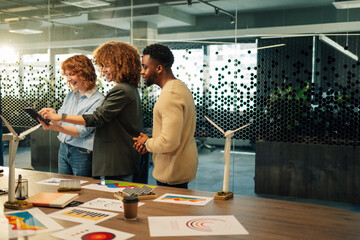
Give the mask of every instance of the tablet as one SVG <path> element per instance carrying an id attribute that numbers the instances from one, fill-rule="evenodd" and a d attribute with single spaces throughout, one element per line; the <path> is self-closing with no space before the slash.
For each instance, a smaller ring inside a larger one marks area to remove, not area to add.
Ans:
<path id="1" fill-rule="evenodd" d="M 45 119 L 39 114 L 30 107 L 25 107 L 24 110 L 34 119 L 39 122 L 38 119 L 38 118 L 42 121 L 46 123 L 48 125 L 49 125 L 49 121 L 51 120 Z"/>

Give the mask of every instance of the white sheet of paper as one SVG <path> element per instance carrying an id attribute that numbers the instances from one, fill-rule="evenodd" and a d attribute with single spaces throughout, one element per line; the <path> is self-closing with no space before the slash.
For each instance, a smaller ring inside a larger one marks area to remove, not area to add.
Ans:
<path id="1" fill-rule="evenodd" d="M 149 222 L 150 234 L 151 237 L 190 236 L 200 236 L 223 235 L 247 235 L 249 234 L 246 230 L 240 223 L 233 215 L 214 215 L 212 216 L 184 216 L 162 217 L 148 217 Z"/>
<path id="2" fill-rule="evenodd" d="M 48 179 L 47 179 L 37 182 L 37 184 L 41 184 L 50 185 L 58 186 L 60 185 L 60 181 L 63 180 L 71 180 L 71 179 L 55 178 L 50 178 Z M 88 182 L 88 181 L 81 180 L 80 183 L 81 184 Z"/>
<path id="3" fill-rule="evenodd" d="M 102 198 L 99 198 L 92 200 L 80 205 L 79 206 L 79 207 L 90 208 L 105 210 L 111 211 L 124 212 L 123 208 L 123 204 L 121 200 L 112 199 Z M 145 204 L 144 203 L 138 202 L 138 207 L 139 207 Z"/>
<path id="4" fill-rule="evenodd" d="M 136 235 L 120 231 L 114 230 L 109 228 L 103 227 L 97 225 L 89 224 L 82 224 L 51 234 L 51 235 L 58 238 L 66 240 L 71 240 L 94 239 L 102 239 L 123 240 L 128 239 Z"/>
<path id="5" fill-rule="evenodd" d="M 119 214 L 116 213 L 101 211 L 90 209 L 74 207 L 72 208 L 66 208 L 56 212 L 49 214 L 48 216 L 52 217 L 69 221 L 84 223 L 95 224 L 106 220 Z"/>
<path id="6" fill-rule="evenodd" d="M 154 201 L 159 202 L 163 202 L 180 204 L 195 205 L 199 206 L 203 206 L 210 202 L 210 201 L 214 199 L 209 197 L 194 196 L 190 195 L 186 195 L 174 194 L 167 193 L 163 195 L 154 200 Z"/>
<path id="7" fill-rule="evenodd" d="M 47 215 L 37 208 L 27 209 L 28 210 L 6 212 L 3 214 L 8 218 L 9 222 L 9 238 L 16 238 L 19 236 L 25 236 L 63 229 L 63 227 L 56 222 Z"/>

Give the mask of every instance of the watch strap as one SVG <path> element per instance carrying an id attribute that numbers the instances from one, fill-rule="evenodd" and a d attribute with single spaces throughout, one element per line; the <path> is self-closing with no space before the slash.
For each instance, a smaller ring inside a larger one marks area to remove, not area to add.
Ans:
<path id="1" fill-rule="evenodd" d="M 62 122 L 65 122 L 65 117 L 66 119 L 67 114 L 63 113 L 62 116 Z"/>
<path id="2" fill-rule="evenodd" d="M 147 138 L 143 144 L 143 148 L 146 150 L 147 150 L 146 147 L 146 145 L 145 145 L 148 140 Z"/>

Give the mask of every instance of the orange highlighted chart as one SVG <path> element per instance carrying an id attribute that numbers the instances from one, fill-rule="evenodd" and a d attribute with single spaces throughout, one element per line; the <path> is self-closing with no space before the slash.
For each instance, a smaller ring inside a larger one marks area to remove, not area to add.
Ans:
<path id="1" fill-rule="evenodd" d="M 177 194 L 173 194 L 167 193 L 154 200 L 154 201 L 161 202 L 182 204 L 193 205 L 203 206 L 213 200 L 213 198 L 200 196 L 184 195 Z"/>

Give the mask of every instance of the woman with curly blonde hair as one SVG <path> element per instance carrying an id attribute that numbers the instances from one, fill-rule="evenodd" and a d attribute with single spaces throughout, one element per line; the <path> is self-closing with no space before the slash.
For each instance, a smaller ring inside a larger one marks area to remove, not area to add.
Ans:
<path id="1" fill-rule="evenodd" d="M 116 82 L 114 86 L 105 97 L 103 104 L 94 111 L 93 114 L 75 115 L 61 115 L 46 111 L 39 111 L 44 118 L 54 121 L 61 121 L 76 124 L 95 127 L 95 132 L 92 175 L 94 177 L 103 177 L 115 180 L 131 181 L 140 159 L 139 153 L 132 147 L 133 143 L 132 137 L 139 135 L 142 129 L 142 118 L 140 97 L 137 88 L 139 84 L 141 67 L 140 57 L 136 48 L 123 42 L 115 41 L 110 41 L 99 46 L 93 53 L 94 58 L 96 65 L 100 67 L 102 76 L 109 82 Z"/>
<path id="2" fill-rule="evenodd" d="M 106 78 L 107 81 L 113 81 L 117 83 L 121 82 L 125 82 L 137 87 L 140 81 L 140 75 L 141 67 L 140 56 L 135 48 L 125 43 L 116 41 L 111 41 L 103 44 L 94 50 L 93 54 L 96 65 L 100 67 L 102 76 Z M 110 69 L 112 74 L 110 79 L 109 73 Z"/>
<path id="3" fill-rule="evenodd" d="M 62 105 L 58 112 L 60 114 L 90 114 L 103 103 L 104 97 L 98 90 L 96 83 L 97 77 L 94 66 L 89 58 L 84 55 L 75 55 L 64 60 L 61 65 L 62 73 L 66 78 L 67 84 L 71 90 L 66 96 Z M 59 132 L 58 138 L 61 143 L 58 155 L 58 172 L 64 174 L 70 174 L 78 176 L 92 176 L 92 156 L 95 128 L 76 125 L 59 121 L 53 121 L 48 125 L 41 123 L 45 131 L 50 129 Z M 46 108 L 41 110 L 56 113 L 54 109 L 50 108 Z"/>

